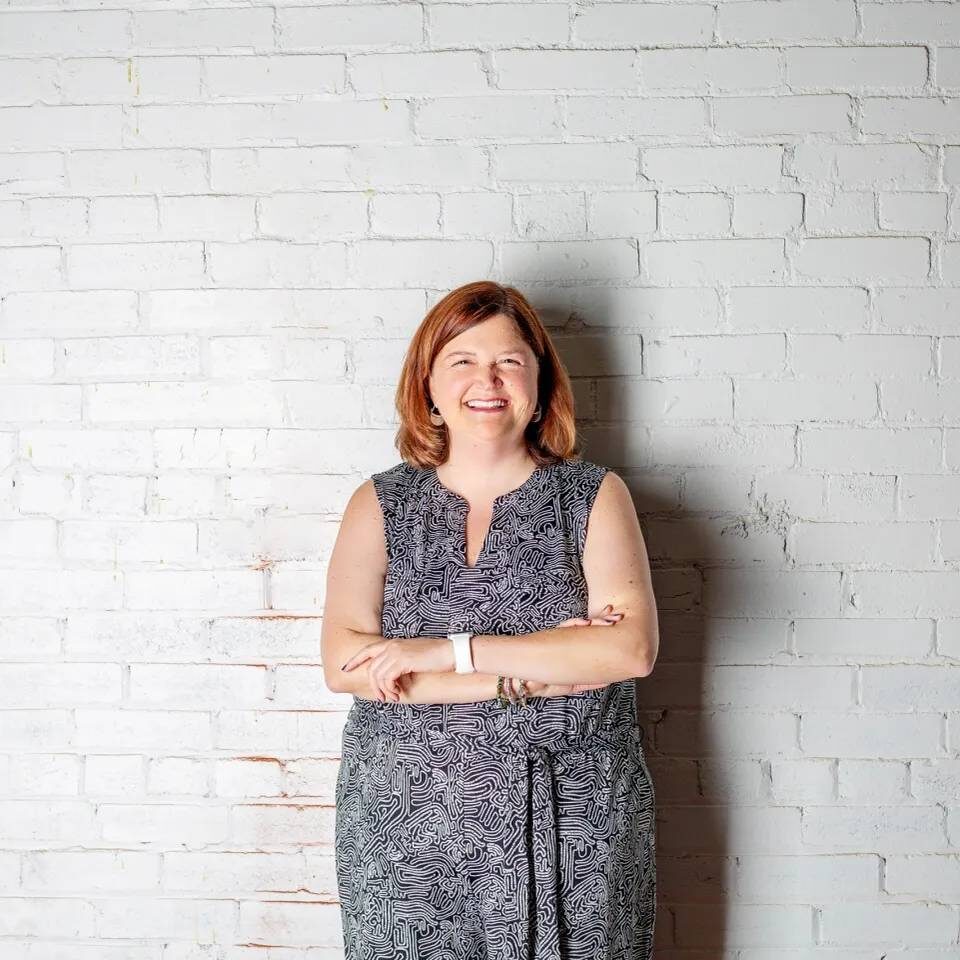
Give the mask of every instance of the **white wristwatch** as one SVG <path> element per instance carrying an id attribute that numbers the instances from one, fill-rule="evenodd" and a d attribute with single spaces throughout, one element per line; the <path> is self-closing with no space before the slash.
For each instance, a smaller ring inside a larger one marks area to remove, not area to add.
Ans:
<path id="1" fill-rule="evenodd" d="M 475 635 L 470 632 L 454 632 L 447 635 L 453 645 L 456 673 L 469 673 L 476 672 L 473 662 L 470 640 Z"/>

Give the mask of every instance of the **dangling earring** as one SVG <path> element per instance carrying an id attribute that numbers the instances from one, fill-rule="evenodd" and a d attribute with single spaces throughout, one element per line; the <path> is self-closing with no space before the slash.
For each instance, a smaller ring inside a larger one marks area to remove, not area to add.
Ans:
<path id="1" fill-rule="evenodd" d="M 442 426 L 444 422 L 442 415 L 440 415 L 438 408 L 433 404 L 429 414 L 431 422 L 436 426 Z"/>
<path id="2" fill-rule="evenodd" d="M 540 407 L 539 403 L 531 419 L 531 422 L 539 422 L 541 418 L 542 414 L 541 405 Z"/>

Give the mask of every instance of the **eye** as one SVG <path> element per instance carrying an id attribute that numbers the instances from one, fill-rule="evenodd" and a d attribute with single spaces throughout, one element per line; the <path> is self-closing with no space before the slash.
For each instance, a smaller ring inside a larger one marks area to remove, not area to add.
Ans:
<path id="1" fill-rule="evenodd" d="M 506 358 L 506 362 L 512 362 L 517 364 L 521 366 L 520 361 L 514 358 Z"/>
<path id="2" fill-rule="evenodd" d="M 461 363 L 469 362 L 464 358 L 463 358 L 459 360 L 458 360 L 453 363 L 453 366 L 459 365 Z"/>

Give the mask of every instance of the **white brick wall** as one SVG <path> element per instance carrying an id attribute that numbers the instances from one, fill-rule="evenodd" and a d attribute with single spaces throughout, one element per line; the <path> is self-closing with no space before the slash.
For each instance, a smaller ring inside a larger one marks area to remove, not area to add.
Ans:
<path id="1" fill-rule="evenodd" d="M 432 303 L 455 285 L 486 276 L 521 286 L 552 328 L 573 379 L 588 457 L 615 467 L 632 485 L 653 561 L 663 640 L 657 671 L 638 685 L 659 810 L 659 960 L 957 960 L 960 939 L 960 2 L 835 0 L 327 4 L 290 0 L 267 6 L 18 0 L 0 10 L 0 679 L 0 955 L 7 960 L 331 960 L 342 955 L 331 842 L 339 737 L 349 697 L 325 690 L 318 652 L 326 563 L 346 498 L 364 476 L 395 462 L 393 388 L 409 335 Z"/>

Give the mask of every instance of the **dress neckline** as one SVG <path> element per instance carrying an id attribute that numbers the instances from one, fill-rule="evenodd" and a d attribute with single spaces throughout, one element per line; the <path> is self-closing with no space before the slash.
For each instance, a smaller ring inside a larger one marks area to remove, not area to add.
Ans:
<path id="1" fill-rule="evenodd" d="M 543 465 L 537 464 L 526 480 L 517 487 L 495 497 L 492 502 L 494 506 L 502 502 L 506 502 L 520 497 L 536 484 L 541 477 L 546 475 L 553 464 L 547 464 Z M 460 494 L 452 490 L 443 484 L 438 475 L 436 467 L 430 467 L 429 473 L 434 489 L 442 496 L 449 498 L 465 506 L 469 505 L 468 500 Z"/>
<path id="2" fill-rule="evenodd" d="M 444 525 L 451 540 L 450 553 L 462 575 L 473 576 L 466 572 L 477 570 L 481 576 L 490 569 L 503 565 L 507 561 L 498 544 L 504 519 L 517 509 L 522 511 L 524 500 L 541 487 L 554 464 L 537 465 L 528 478 L 519 486 L 496 497 L 492 502 L 490 523 L 474 563 L 468 563 L 466 522 L 470 509 L 469 500 L 448 488 L 440 481 L 435 466 L 428 469 L 428 483 L 446 515 Z"/>

